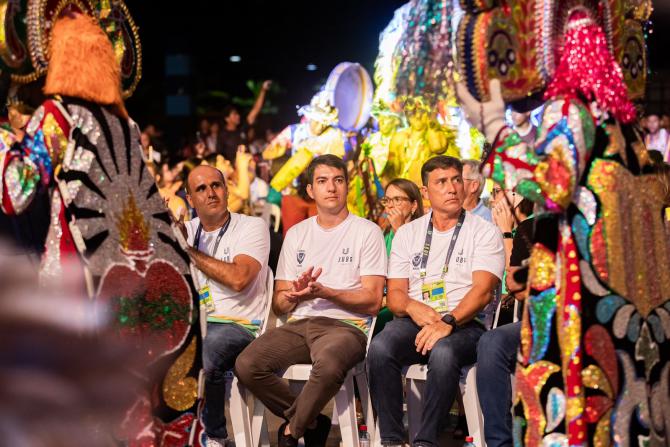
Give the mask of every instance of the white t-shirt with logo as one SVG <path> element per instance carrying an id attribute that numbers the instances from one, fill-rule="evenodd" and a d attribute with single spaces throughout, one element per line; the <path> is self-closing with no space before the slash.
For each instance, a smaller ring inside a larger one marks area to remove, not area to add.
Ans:
<path id="1" fill-rule="evenodd" d="M 259 326 L 264 314 L 266 302 L 266 279 L 270 246 L 269 230 L 265 222 L 259 218 L 234 213 L 230 213 L 230 225 L 221 239 L 216 254 L 212 253 L 220 229 L 208 232 L 202 230 L 200 238 L 198 250 L 217 259 L 231 264 L 237 255 L 247 255 L 260 262 L 261 268 L 255 279 L 250 282 L 244 290 L 238 292 L 222 284 L 210 279 L 209 283 L 210 291 L 216 307 L 216 311 L 208 316 L 209 321 L 233 321 L 245 325 Z M 196 232 L 200 222 L 200 218 L 195 218 L 185 224 L 187 229 L 189 245 L 193 245 Z M 208 279 L 199 269 L 194 269 L 196 287 L 200 288 L 204 286 Z"/>
<path id="2" fill-rule="evenodd" d="M 448 310 L 452 311 L 460 302 L 472 286 L 472 271 L 487 271 L 502 279 L 505 265 L 505 258 L 502 234 L 495 225 L 467 211 L 466 216 L 453 251 L 445 281 L 445 288 Z M 422 217 L 400 227 L 393 240 L 389 263 L 388 278 L 409 279 L 409 297 L 422 302 L 422 281 L 420 277 L 422 254 L 431 212 Z M 443 233 L 434 229 L 426 270 L 425 284 L 429 284 L 440 280 L 454 228 Z"/>
<path id="3" fill-rule="evenodd" d="M 307 219 L 294 226 L 288 231 L 283 244 L 278 264 L 276 279 L 290 281 L 297 279 L 308 267 L 322 268 L 322 272 L 317 281 L 327 287 L 342 290 L 353 290 L 361 287 L 361 276 L 386 276 L 387 261 L 385 245 L 381 230 L 376 224 L 349 213 L 347 218 L 335 228 L 325 229 L 318 224 L 316 216 Z M 293 311 L 291 317 L 296 318 L 323 316 L 336 319 L 356 321 L 367 320 L 370 316 L 349 311 L 326 299 L 317 298 L 300 303 Z"/>

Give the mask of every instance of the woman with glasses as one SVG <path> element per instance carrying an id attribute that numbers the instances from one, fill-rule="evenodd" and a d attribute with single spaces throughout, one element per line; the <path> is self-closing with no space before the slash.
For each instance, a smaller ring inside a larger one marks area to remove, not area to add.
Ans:
<path id="1" fill-rule="evenodd" d="M 421 194 L 418 186 L 411 181 L 401 178 L 396 178 L 388 183 L 385 190 L 385 196 L 380 200 L 384 208 L 384 214 L 388 223 L 384 231 L 384 237 L 386 246 L 387 256 L 390 256 L 393 238 L 401 226 L 418 218 L 423 216 L 424 212 Z M 377 335 L 383 328 L 385 324 L 393 319 L 393 315 L 388 309 L 385 304 L 385 295 L 383 306 L 378 315 L 373 333 L 373 337 Z"/>
<path id="2" fill-rule="evenodd" d="M 388 183 L 385 190 L 385 195 L 381 200 L 388 223 L 388 225 L 384 233 L 387 255 L 390 254 L 393 238 L 397 231 L 402 225 L 422 216 L 424 212 L 421 194 L 417 185 L 410 181 L 402 178 L 397 178 Z"/>

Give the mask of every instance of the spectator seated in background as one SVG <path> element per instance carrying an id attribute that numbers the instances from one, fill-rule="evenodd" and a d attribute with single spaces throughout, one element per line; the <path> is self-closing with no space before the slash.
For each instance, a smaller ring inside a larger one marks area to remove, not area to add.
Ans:
<path id="1" fill-rule="evenodd" d="M 516 357 L 520 342 L 521 321 L 500 325 L 480 338 L 477 348 L 477 388 L 480 404 L 484 418 L 484 434 L 487 447 L 509 447 L 513 445 L 512 422 L 512 385 L 510 377 L 515 371 Z M 519 222 L 514 232 L 509 263 L 505 277 L 508 294 L 503 303 L 514 300 L 523 301 L 527 296 L 526 286 L 528 266 L 534 231 L 533 203 L 526 198 L 507 214 L 514 214 Z"/>
<path id="2" fill-rule="evenodd" d="M 492 223 L 492 218 L 491 211 L 480 198 L 485 186 L 485 180 L 480 171 L 480 163 L 475 160 L 463 160 L 463 177 L 465 196 L 463 207 L 466 210 Z"/>
<path id="3" fill-rule="evenodd" d="M 349 213 L 346 206 L 348 180 L 345 162 L 333 155 L 315 157 L 307 169 L 308 182 L 307 191 L 317 204 L 317 215 L 294 226 L 288 233 L 283 244 L 277 270 L 273 309 L 278 316 L 290 314 L 289 323 L 270 330 L 253 342 L 237 359 L 235 372 L 240 381 L 276 415 L 285 419 L 278 432 L 279 447 L 295 446 L 304 434 L 306 447 L 324 447 L 330 428 L 330 419 L 320 413 L 341 387 L 348 371 L 364 359 L 371 317 L 376 315 L 381 305 L 386 269 L 386 257 L 381 229 L 373 223 Z M 297 397 L 277 374 L 292 365 L 302 363 L 312 363 L 311 376 Z"/>
<path id="4" fill-rule="evenodd" d="M 228 190 L 222 172 L 212 166 L 198 166 L 190 172 L 187 182 L 188 200 L 199 216 L 188 222 L 179 224 L 189 246 L 187 252 L 195 269 L 194 283 L 199 290 L 201 307 L 207 311 L 207 332 L 203 342 L 203 364 L 205 372 L 205 408 L 203 420 L 208 438 L 208 446 L 224 446 L 228 437 L 224 412 L 225 390 L 225 372 L 233 368 L 237 356 L 254 338 L 261 325 L 266 301 L 265 282 L 270 244 L 268 229 L 262 219 L 242 215 L 228 211 Z"/>
<path id="5" fill-rule="evenodd" d="M 425 163 L 421 170 L 424 197 L 430 201 L 433 212 L 400 227 L 394 239 L 389 262 L 387 304 L 396 317 L 371 342 L 367 359 L 372 400 L 378 419 L 382 445 L 402 445 L 405 437 L 402 419 L 403 388 L 401 371 L 403 367 L 418 363 L 428 363 L 425 399 L 423 399 L 422 420 L 413 445 L 436 446 L 440 429 L 456 396 L 462 367 L 475 363 L 477 342 L 486 329 L 475 317 L 490 302 L 493 290 L 499 282 L 504 270 L 504 253 L 501 234 L 491 223 L 466 211 L 462 207 L 465 195 L 462 176 L 462 164 L 458 159 L 446 156 L 436 156 Z"/>

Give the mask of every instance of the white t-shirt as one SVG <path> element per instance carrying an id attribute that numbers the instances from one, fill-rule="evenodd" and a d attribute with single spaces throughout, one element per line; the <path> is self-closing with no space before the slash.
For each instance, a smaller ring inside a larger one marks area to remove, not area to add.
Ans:
<path id="1" fill-rule="evenodd" d="M 487 271 L 502 279 L 505 263 L 505 258 L 502 234 L 496 226 L 476 215 L 466 211 L 466 217 L 453 251 L 445 281 L 445 289 L 449 311 L 453 310 L 472 287 L 472 271 Z M 393 240 L 389 263 L 388 278 L 409 279 L 409 297 L 422 302 L 422 281 L 420 277 L 420 271 L 423 247 L 431 213 L 400 227 Z M 434 229 L 426 270 L 425 285 L 440 280 L 454 228 L 442 233 Z"/>
<path id="2" fill-rule="evenodd" d="M 230 225 L 220 241 L 216 254 L 212 253 L 219 230 L 208 232 L 202 230 L 198 250 L 217 259 L 225 262 L 232 263 L 235 257 L 242 254 L 252 257 L 260 263 L 261 268 L 255 279 L 250 282 L 244 290 L 238 292 L 219 283 L 209 279 L 210 291 L 216 307 L 215 313 L 209 315 L 207 319 L 236 321 L 245 324 L 260 325 L 260 321 L 263 317 L 266 303 L 266 279 L 270 246 L 269 230 L 265 222 L 259 218 L 234 213 L 230 213 L 231 219 Z M 200 222 L 199 217 L 185 223 L 188 235 L 188 244 L 193 245 L 196 232 Z M 196 287 L 200 288 L 205 285 L 207 278 L 200 270 L 194 268 Z"/>
<path id="3" fill-rule="evenodd" d="M 353 290 L 361 287 L 361 276 L 385 276 L 387 264 L 385 245 L 381 229 L 375 224 L 350 213 L 347 218 L 336 227 L 329 229 L 322 228 L 317 222 L 317 216 L 309 218 L 290 228 L 284 240 L 278 264 L 276 279 L 292 281 L 310 267 L 322 268 L 322 272 L 317 281 L 327 287 L 343 290 Z M 290 317 L 299 318 L 321 316 L 344 320 L 366 320 L 370 316 L 349 311 L 325 299 L 317 298 L 299 304 Z"/>

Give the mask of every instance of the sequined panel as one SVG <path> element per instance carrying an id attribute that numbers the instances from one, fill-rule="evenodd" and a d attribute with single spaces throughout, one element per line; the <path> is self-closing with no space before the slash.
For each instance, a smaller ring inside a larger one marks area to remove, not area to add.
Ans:
<path id="1" fill-rule="evenodd" d="M 549 377 L 554 373 L 560 371 L 559 366 L 547 361 L 540 361 L 525 368 L 518 366 L 516 372 L 517 393 L 523 403 L 524 413 L 527 423 L 527 427 L 525 435 L 525 445 L 531 446 L 540 444 L 546 424 L 544 412 L 540 400 L 540 393 Z"/>
<path id="2" fill-rule="evenodd" d="M 554 387 L 549 392 L 547 397 L 546 410 L 547 425 L 545 431 L 549 433 L 555 429 L 564 419 L 566 410 L 566 402 L 564 393 L 558 388 Z"/>
<path id="3" fill-rule="evenodd" d="M 597 223 L 591 240 L 594 263 L 597 275 L 619 295 L 632 302 L 642 316 L 646 318 L 652 310 L 662 304 L 670 295 L 670 248 L 665 227 L 661 218 L 663 195 L 659 181 L 653 176 L 634 176 L 616 162 L 598 159 L 592 164 L 587 183 L 598 196 L 602 205 L 602 216 Z M 638 192 L 645 191 L 645 195 Z"/>
<path id="4" fill-rule="evenodd" d="M 567 436 L 563 434 L 559 433 L 553 433 L 544 437 L 542 441 L 542 447 L 568 447 L 569 443 Z"/>
<path id="5" fill-rule="evenodd" d="M 636 374 L 633 362 L 626 352 L 622 351 L 617 351 L 617 353 L 623 373 L 622 393 L 620 393 L 612 415 L 613 438 L 615 445 L 630 445 L 630 429 L 631 419 L 635 411 L 639 411 L 639 416 L 642 422 L 647 425 L 649 424 L 649 414 L 647 402 L 646 387 L 644 379 L 638 378 Z"/>
<path id="6" fill-rule="evenodd" d="M 537 296 L 531 296 L 529 299 L 529 306 L 530 318 L 532 326 L 532 335 L 533 339 L 530 360 L 531 364 L 543 358 L 550 340 L 552 322 L 556 306 L 556 292 L 554 288 L 546 290 Z"/>
<path id="7" fill-rule="evenodd" d="M 585 387 L 603 391 L 610 399 L 614 396 L 609 382 L 605 376 L 604 372 L 598 367 L 594 365 L 590 365 L 582 371 L 582 378 Z M 596 422 L 599 418 L 588 421 L 591 423 Z"/>
<path id="8" fill-rule="evenodd" d="M 541 244 L 536 243 L 533 248 L 531 254 L 529 272 L 530 283 L 532 288 L 539 291 L 543 291 L 553 286 L 555 282 L 556 265 L 555 260 L 555 255 L 551 251 Z"/>
<path id="9" fill-rule="evenodd" d="M 597 217 L 597 203 L 595 197 L 591 191 L 587 188 L 583 186 L 579 186 L 577 195 L 576 200 L 576 204 L 578 208 L 586 220 L 587 224 L 590 226 L 594 225 Z"/>
<path id="10" fill-rule="evenodd" d="M 602 286 L 598 279 L 596 277 L 590 264 L 584 260 L 580 260 L 580 269 L 582 276 L 582 282 L 585 287 L 594 295 L 603 297 L 611 293 L 606 288 Z"/>
<path id="11" fill-rule="evenodd" d="M 584 345 L 586 353 L 594 359 L 605 374 L 609 385 L 606 389 L 601 383 L 601 377 L 589 377 L 589 383 L 597 383 L 602 390 L 612 399 L 619 391 L 619 374 L 614 345 L 608 332 L 605 328 L 599 325 L 593 325 L 587 331 L 584 337 Z"/>
<path id="12" fill-rule="evenodd" d="M 190 344 L 182 353 L 168 370 L 163 382 L 163 396 L 168 406 L 178 411 L 183 411 L 187 410 L 194 405 L 197 397 L 198 382 L 196 378 L 187 376 L 193 367 L 196 353 L 197 339 L 193 338 Z"/>
<path id="13" fill-rule="evenodd" d="M 639 338 L 636 343 L 635 348 L 635 359 L 644 363 L 646 377 L 648 382 L 650 379 L 651 371 L 656 364 L 660 361 L 660 357 L 658 344 L 653 341 L 647 324 L 643 324 L 642 327 Z"/>
<path id="14" fill-rule="evenodd" d="M 582 215 L 577 214 L 573 219 L 572 228 L 576 243 L 582 258 L 586 260 L 587 262 L 590 261 L 589 240 L 590 234 L 590 229 L 589 225 L 586 220 Z"/>

